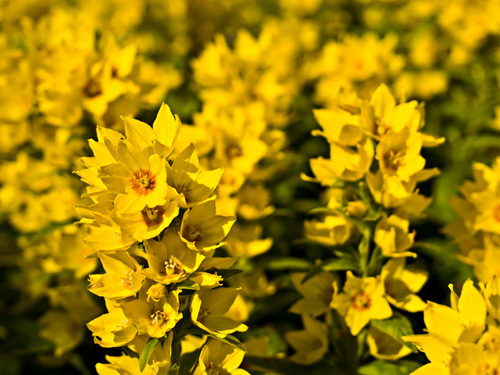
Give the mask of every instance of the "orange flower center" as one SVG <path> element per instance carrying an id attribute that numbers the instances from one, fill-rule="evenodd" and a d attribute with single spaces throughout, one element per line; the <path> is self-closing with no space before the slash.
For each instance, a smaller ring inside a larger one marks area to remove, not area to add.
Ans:
<path id="1" fill-rule="evenodd" d="M 90 79 L 85 86 L 84 85 L 83 91 L 86 96 L 90 98 L 93 98 L 102 94 L 103 91 L 101 83 L 96 79 Z"/>
<path id="2" fill-rule="evenodd" d="M 394 150 L 390 150 L 384 154 L 383 157 L 383 162 L 385 167 L 390 170 L 394 172 L 398 170 L 403 159 L 403 155 L 401 155 L 401 153 Z"/>
<path id="3" fill-rule="evenodd" d="M 138 195 L 147 195 L 153 191 L 155 187 L 156 183 L 155 178 L 150 171 L 139 170 L 138 172 L 134 173 L 133 177 L 130 180 L 132 184 L 132 187 Z"/>
<path id="4" fill-rule="evenodd" d="M 164 311 L 157 311 L 150 315 L 151 320 L 150 324 L 153 325 L 157 326 L 161 326 L 165 324 L 168 319 L 168 314 Z"/>
<path id="5" fill-rule="evenodd" d="M 497 204 L 493 209 L 493 216 L 495 220 L 495 221 L 500 222 L 500 204 Z"/>
<path id="6" fill-rule="evenodd" d="M 156 226 L 161 224 L 163 221 L 164 207 L 162 206 L 156 206 L 152 208 L 148 207 L 147 207 L 141 211 L 142 216 L 145 223 L 148 227 Z"/>
<path id="7" fill-rule="evenodd" d="M 499 375 L 500 373 L 498 369 L 496 368 L 491 367 L 489 364 L 484 364 L 486 365 L 482 365 L 477 368 L 476 373 L 478 375 Z"/>
<path id="8" fill-rule="evenodd" d="M 389 122 L 385 121 L 380 120 L 382 119 L 378 119 L 374 122 L 373 133 L 376 135 L 383 136 L 385 135 L 392 130 L 392 126 Z"/>
<path id="9" fill-rule="evenodd" d="M 366 292 L 362 291 L 359 291 L 351 300 L 351 305 L 354 309 L 359 311 L 363 311 L 371 307 L 372 302 L 371 298 Z"/>
<path id="10" fill-rule="evenodd" d="M 182 274 L 185 272 L 184 271 L 181 264 L 176 258 L 172 256 L 169 261 L 165 261 L 165 274 L 169 276 L 176 274 Z"/>
<path id="11" fill-rule="evenodd" d="M 233 144 L 235 145 L 229 145 L 226 149 L 226 156 L 231 160 L 238 157 L 242 156 L 243 153 L 241 148 L 239 145 Z"/>
<path id="12" fill-rule="evenodd" d="M 133 285 L 133 274 L 136 272 L 132 269 L 129 269 L 126 273 L 125 275 L 126 276 L 121 278 L 123 286 L 128 289 L 132 289 Z"/>

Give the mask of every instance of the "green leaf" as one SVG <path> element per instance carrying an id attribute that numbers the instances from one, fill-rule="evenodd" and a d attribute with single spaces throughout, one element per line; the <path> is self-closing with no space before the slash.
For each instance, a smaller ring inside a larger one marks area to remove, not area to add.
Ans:
<path id="1" fill-rule="evenodd" d="M 410 322 L 407 317 L 406 317 L 396 312 L 395 311 L 392 317 L 384 320 L 372 320 L 370 324 L 374 327 L 388 335 L 392 337 L 399 342 L 409 347 L 416 352 L 416 348 L 402 339 L 403 336 L 413 335 L 413 330 Z"/>
<path id="2" fill-rule="evenodd" d="M 376 360 L 368 364 L 359 367 L 358 372 L 359 375 L 382 375 L 380 374 L 389 375 L 408 375 L 412 372 L 423 365 L 419 363 L 414 361 L 404 360 L 399 360 L 395 362 L 386 361 L 380 360 Z"/>
<path id="3" fill-rule="evenodd" d="M 232 346 L 245 352 L 246 354 L 246 350 L 245 348 L 239 340 L 235 337 L 231 335 L 227 335 L 226 337 L 222 338 L 210 333 L 204 332 L 208 336 L 224 342 Z"/>
<path id="4" fill-rule="evenodd" d="M 309 215 L 322 214 L 332 214 L 333 210 L 327 207 L 319 207 L 313 209 L 308 212 Z"/>
<path id="5" fill-rule="evenodd" d="M 311 269 L 312 263 L 306 260 L 301 258 L 287 257 L 281 257 L 279 258 L 275 258 L 267 260 L 264 264 L 264 267 L 269 270 L 275 270 L 273 271 L 282 270 L 306 270 Z"/>
<path id="6" fill-rule="evenodd" d="M 245 356 L 244 362 L 256 366 L 260 369 L 263 369 L 269 373 L 273 374 L 290 375 L 301 375 L 306 374 L 311 375 L 340 374 L 338 366 L 334 364 L 324 360 L 310 366 L 299 365 L 287 359 L 273 358 L 265 358 L 253 356 Z"/>
<path id="7" fill-rule="evenodd" d="M 191 371 L 196 364 L 198 360 L 201 350 L 202 349 L 198 349 L 194 351 L 183 355 L 181 358 L 180 366 L 179 375 L 188 375 L 192 372 Z"/>
<path id="8" fill-rule="evenodd" d="M 176 285 L 177 289 L 191 290 L 195 290 L 195 291 L 200 289 L 200 286 L 196 283 L 188 279 L 189 280 L 185 280 L 177 284 Z"/>
<path id="9" fill-rule="evenodd" d="M 331 258 L 324 261 L 321 265 L 322 269 L 326 271 L 357 270 L 359 265 L 359 259 L 353 255 L 348 253 L 344 253 L 341 257 L 337 258 Z"/>
<path id="10" fill-rule="evenodd" d="M 323 271 L 357 270 L 359 265 L 359 261 L 352 255 L 348 253 L 338 253 L 339 255 L 342 254 L 342 257 L 338 258 L 331 258 L 324 261 L 318 265 L 313 267 L 306 275 L 303 279 L 301 283 L 304 283 L 316 275 Z"/>
<path id="11" fill-rule="evenodd" d="M 222 276 L 223 280 L 226 280 L 244 271 L 240 270 L 241 269 L 218 269 L 215 271 L 218 275 Z"/>
<path id="12" fill-rule="evenodd" d="M 140 371 L 142 372 L 146 366 L 147 363 L 151 355 L 160 342 L 159 340 L 155 338 L 151 338 L 147 343 L 143 349 L 140 355 L 139 361 L 140 367 Z"/>

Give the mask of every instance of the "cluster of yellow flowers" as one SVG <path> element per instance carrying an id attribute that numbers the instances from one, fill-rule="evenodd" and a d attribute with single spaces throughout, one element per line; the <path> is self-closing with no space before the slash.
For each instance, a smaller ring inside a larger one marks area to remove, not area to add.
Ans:
<path id="1" fill-rule="evenodd" d="M 234 262 L 235 258 L 213 257 L 215 250 L 221 246 L 234 221 L 235 217 L 216 215 L 215 191 L 224 170 L 201 171 L 195 147 L 191 144 L 173 158 L 172 154 L 181 123 L 178 117 L 174 117 L 166 105 L 162 106 L 152 126 L 135 119 L 124 117 L 126 137 L 112 129 L 98 128 L 98 141 L 89 141 L 94 156 L 82 160 L 87 168 L 76 172 L 89 186 L 84 196 L 92 200 L 89 205 L 77 207 L 84 217 L 79 222 L 87 224 L 88 234 L 83 241 L 96 251 L 106 273 L 90 275 L 89 291 L 105 299 L 108 312 L 87 323 L 97 343 L 104 347 L 126 347 L 141 356 L 108 357 L 109 365 L 97 364 L 98 374 L 121 373 L 125 370 L 138 375 L 145 367 L 148 374 L 169 373 L 171 367 L 180 367 L 180 356 L 189 349 L 181 350 L 181 341 L 191 332 L 214 337 L 202 345 L 198 373 L 212 373 L 218 368 L 237 368 L 243 356 L 238 340 L 228 335 L 236 331 L 245 331 L 247 327 L 231 318 L 228 313 L 238 293 L 237 288 L 221 288 L 224 273 Z M 214 340 L 223 339 L 222 345 Z"/>
<path id="2" fill-rule="evenodd" d="M 15 284 L 21 295 L 17 311 L 25 313 L 48 298 L 49 306 L 40 318 L 40 336 L 54 344 L 56 357 L 67 360 L 72 350 L 81 343 L 85 334 L 85 323 L 97 316 L 101 309 L 88 295 L 84 281 L 97 265 L 96 259 L 87 257 L 94 251 L 83 242 L 84 231 L 71 224 L 77 217 L 73 206 L 80 201 L 81 184 L 70 172 L 83 152 L 85 145 L 83 138 L 91 131 L 85 124 L 92 121 L 110 127 L 121 127 L 120 114 L 135 115 L 139 110 L 159 104 L 168 90 L 180 84 L 180 74 L 167 64 L 156 64 L 139 53 L 136 42 L 123 37 L 127 29 L 136 23 L 132 20 L 126 21 L 126 12 L 117 12 L 95 1 L 80 4 L 52 6 L 49 2 L 32 2 L 2 3 L 0 41 L 2 61 L 0 68 L 0 151 L 2 157 L 0 185 L 0 213 L 18 233 L 15 245 L 20 250 L 13 261 L 21 270 Z M 102 27 L 102 19 L 109 20 L 107 29 Z M 56 365 L 62 361 L 57 359 L 52 363 Z M 123 34 L 113 34 L 118 30 Z"/>
<path id="3" fill-rule="evenodd" d="M 430 362 L 412 373 L 412 375 L 435 375 L 496 374 L 500 372 L 500 352 L 499 342 L 500 338 L 499 315 L 500 307 L 499 303 L 500 279 L 495 276 L 486 283 L 481 282 L 479 291 L 470 279 L 465 282 L 459 297 L 455 292 L 451 283 L 451 307 L 429 302 L 424 311 L 424 320 L 428 334 L 405 336 L 404 340 L 414 344 L 425 353 Z"/>
<path id="4" fill-rule="evenodd" d="M 291 105 L 305 81 L 304 74 L 300 72 L 301 62 L 306 54 L 315 48 L 318 32 L 312 23 L 292 18 L 279 20 L 272 19 L 265 23 L 259 37 L 255 38 L 246 30 L 239 30 L 234 41 L 234 49 L 230 48 L 223 35 L 216 35 L 215 42 L 208 44 L 199 57 L 193 61 L 194 79 L 200 87 L 200 96 L 203 102 L 202 112 L 194 115 L 194 126 L 185 128 L 188 132 L 180 138 L 198 139 L 197 146 L 203 150 L 204 163 L 213 168 L 223 167 L 225 171 L 219 187 L 218 200 L 224 203 L 230 215 L 238 214 L 240 218 L 228 239 L 227 249 L 231 255 L 248 258 L 264 253 L 272 246 L 272 239 L 261 239 L 262 229 L 259 221 L 273 213 L 274 208 L 271 204 L 271 193 L 265 186 L 270 177 L 284 169 L 285 163 L 283 149 L 286 145 L 286 135 L 283 129 L 291 122 Z"/>
<path id="5" fill-rule="evenodd" d="M 500 77 L 500 1 L 492 0 L 435 1 L 249 0 L 0 0 L 0 251 L 1 280 L 7 290 L 5 321 L 0 321 L 0 349 L 9 347 L 1 361 L 20 350 L 12 375 L 50 365 L 58 375 L 72 367 L 84 374 L 99 361 L 98 346 L 86 345 L 85 334 L 101 346 L 122 354 L 97 365 L 99 375 L 216 375 L 266 371 L 290 375 L 319 368 L 324 372 L 375 374 L 410 373 L 421 365 L 421 348 L 432 362 L 413 374 L 499 373 L 496 346 L 498 335 L 497 291 L 500 274 L 500 157 L 489 167 L 499 151 L 500 103 L 498 96 Z M 451 308 L 429 302 L 428 278 L 433 281 L 432 298 L 442 292 L 437 284 L 461 282 L 473 274 L 481 289 L 466 281 L 460 298 L 452 291 Z M 432 257 L 449 259 L 449 272 L 434 275 Z M 421 311 L 429 334 L 412 335 L 417 327 Z M 188 125 L 183 126 L 163 101 L 168 102 Z M 460 249 L 459 262 L 452 259 L 455 242 Z M 10 350 L 10 341 L 32 330 Z M 454 240 L 450 247 L 441 237 L 443 232 Z M 423 133 L 424 121 L 428 130 L 443 138 Z M 25 330 L 19 329 L 28 321 L 37 322 Z M 313 177 L 302 174 L 308 167 Z"/>
<path id="6" fill-rule="evenodd" d="M 473 267 L 475 276 L 482 282 L 488 282 L 492 276 L 499 276 L 500 256 L 500 192 L 499 187 L 500 179 L 500 159 L 497 158 L 492 168 L 479 162 L 473 165 L 474 180 L 465 182 L 460 191 L 463 197 L 452 197 L 451 203 L 460 219 L 444 227 L 444 232 L 454 238 L 460 247 L 461 252 L 460 259 Z"/>
<path id="7" fill-rule="evenodd" d="M 416 184 L 439 174 L 437 169 L 424 169 L 425 160 L 420 154 L 422 147 L 433 147 L 444 141 L 421 132 L 423 125 L 421 109 L 416 101 L 397 104 L 385 85 L 381 85 L 368 100 L 352 98 L 333 109 L 314 111 L 322 130 L 313 133 L 325 137 L 329 144 L 331 157 L 311 159 L 311 168 L 315 176 L 312 180 L 330 188 L 328 205 L 320 217 L 306 222 L 306 233 L 309 238 L 332 248 L 335 256 L 322 262 L 309 274 L 299 273 L 291 276 L 295 287 L 304 297 L 291 307 L 291 311 L 302 315 L 305 330 L 287 333 L 288 341 L 297 351 L 291 359 L 304 364 L 311 364 L 321 359 L 328 350 L 328 330 L 325 325 L 336 327 L 334 315 L 339 313 L 353 336 L 357 336 L 372 322 L 364 334 L 370 353 L 379 359 L 397 359 L 412 353 L 400 337 L 387 330 L 399 321 L 411 330 L 411 326 L 404 316 L 391 310 L 391 305 L 403 311 L 414 312 L 423 310 L 426 305 L 416 294 L 427 280 L 427 272 L 413 265 L 406 265 L 406 258 L 417 256 L 408 250 L 413 246 L 415 233 L 409 231 L 409 218 L 419 215 L 431 201 L 419 193 Z M 347 270 L 346 279 L 342 286 L 341 278 L 329 271 Z M 313 319 L 326 313 L 325 323 Z M 389 318 L 391 323 L 383 324 Z"/>

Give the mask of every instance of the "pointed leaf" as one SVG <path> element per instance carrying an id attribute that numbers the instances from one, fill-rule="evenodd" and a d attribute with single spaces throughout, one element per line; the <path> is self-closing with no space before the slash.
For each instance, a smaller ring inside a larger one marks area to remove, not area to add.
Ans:
<path id="1" fill-rule="evenodd" d="M 159 340 L 155 338 L 151 338 L 147 343 L 143 349 L 140 355 L 139 361 L 140 367 L 140 371 L 142 372 L 146 366 L 147 363 L 151 355 L 160 342 Z"/>
<path id="2" fill-rule="evenodd" d="M 200 286 L 196 283 L 191 280 L 187 279 L 189 280 L 185 280 L 177 284 L 176 285 L 177 289 L 191 290 L 195 290 L 195 291 L 200 289 Z"/>
<path id="3" fill-rule="evenodd" d="M 246 354 L 246 350 L 245 348 L 237 338 L 231 335 L 227 335 L 227 336 L 223 338 L 219 337 L 210 333 L 205 332 L 204 334 L 215 339 L 222 341 L 232 346 L 245 352 Z"/>

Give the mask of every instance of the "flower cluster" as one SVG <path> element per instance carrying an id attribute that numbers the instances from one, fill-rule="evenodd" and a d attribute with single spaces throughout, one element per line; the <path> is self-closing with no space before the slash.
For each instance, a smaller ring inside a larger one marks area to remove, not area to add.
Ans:
<path id="1" fill-rule="evenodd" d="M 472 266 L 476 277 L 485 283 L 493 276 L 498 276 L 500 248 L 499 242 L 500 238 L 500 187 L 499 183 L 500 159 L 497 158 L 491 168 L 481 163 L 475 163 L 473 166 L 474 180 L 465 182 L 460 189 L 462 197 L 452 197 L 451 203 L 460 219 L 444 227 L 445 233 L 453 237 L 460 247 L 461 253 L 459 257 L 462 261 Z"/>
<path id="2" fill-rule="evenodd" d="M 424 310 L 426 305 L 416 294 L 427 280 L 427 272 L 414 264 L 407 265 L 406 258 L 416 258 L 416 253 L 409 251 L 414 243 L 415 232 L 410 232 L 410 218 L 420 215 L 431 200 L 418 193 L 417 184 L 439 174 L 437 169 L 424 169 L 425 160 L 421 155 L 421 147 L 433 147 L 444 141 L 421 132 L 423 122 L 421 109 L 416 101 L 397 104 L 385 85 L 381 85 L 368 100 L 352 98 L 333 109 L 316 110 L 315 115 L 322 129 L 312 133 L 325 137 L 329 144 L 331 157 L 311 159 L 311 168 L 316 178 L 305 177 L 330 188 L 328 205 L 319 218 L 306 221 L 306 234 L 308 238 L 331 248 L 335 257 L 323 261 L 309 273 L 300 273 L 292 275 L 292 283 L 303 297 L 292 306 L 290 311 L 301 315 L 306 330 L 289 332 L 286 338 L 297 352 L 290 358 L 298 363 L 309 364 L 319 361 L 329 350 L 329 341 L 335 348 L 335 356 L 342 360 L 342 352 L 336 345 L 342 326 L 347 327 L 353 336 L 365 337 L 370 354 L 379 359 L 396 359 L 410 354 L 411 350 L 392 329 L 396 327 L 411 331 L 411 325 L 404 315 L 394 312 L 393 307 L 410 313 Z M 339 275 L 330 271 L 347 270 L 345 283 Z M 326 315 L 324 323 L 316 319 Z M 326 333 L 333 329 L 333 337 Z"/>
<path id="3" fill-rule="evenodd" d="M 16 236 L 12 244 L 4 246 L 18 271 L 12 282 L 20 297 L 16 315 L 16 324 L 27 316 L 37 317 L 39 325 L 32 334 L 38 334 L 50 343 L 56 358 L 44 358 L 45 365 L 58 365 L 71 359 L 71 351 L 81 343 L 85 335 L 85 323 L 97 316 L 102 309 L 88 296 L 84 281 L 97 265 L 97 258 L 87 258 L 93 250 L 83 242 L 84 230 L 71 225 L 76 218 L 74 205 L 79 203 L 82 185 L 70 171 L 75 168 L 76 161 L 84 152 L 86 135 L 89 131 L 85 122 L 94 121 L 104 126 L 122 126 L 119 118 L 120 114 L 134 115 L 140 110 L 160 103 L 167 91 L 180 83 L 180 75 L 169 64 L 156 64 L 140 53 L 136 42 L 124 37 L 125 27 L 133 27 L 135 22 L 123 16 L 128 13 L 114 10 L 111 16 L 98 1 L 52 6 L 54 2 L 43 1 L 36 3 L 2 4 L 0 41 L 2 62 L 0 69 L 0 145 L 2 160 L 0 167 L 0 214 L 8 225 L 8 237 Z M 105 18 L 108 27 L 102 27 Z M 36 341 L 30 335 L 27 341 Z"/>
<path id="4" fill-rule="evenodd" d="M 220 247 L 234 222 L 235 217 L 217 215 L 214 192 L 222 175 L 222 169 L 207 171 L 201 170 L 195 148 L 192 144 L 172 158 L 172 153 L 181 126 L 179 118 L 163 103 L 152 126 L 135 119 L 124 117 L 125 135 L 110 129 L 98 128 L 98 141 L 88 141 L 95 156 L 81 159 L 86 168 L 76 172 L 88 186 L 85 196 L 91 202 L 87 205 L 77 207 L 89 232 L 83 241 L 94 250 L 106 273 L 90 275 L 89 291 L 105 299 L 108 312 L 87 323 L 97 343 L 104 347 L 127 347 L 138 356 L 107 357 L 112 364 L 96 366 L 99 374 L 106 374 L 113 370 L 119 373 L 129 367 L 147 371 L 152 374 L 167 373 L 171 367 L 178 369 L 183 351 L 179 350 L 182 340 L 189 332 L 224 340 L 224 344 L 208 341 L 200 354 L 199 370 L 210 373 L 211 366 L 238 366 L 228 358 L 235 356 L 241 360 L 239 344 L 228 345 L 231 332 L 244 331 L 248 328 L 227 315 L 238 293 L 236 288 L 221 288 L 225 275 L 236 259 L 213 257 L 215 250 Z"/>
<path id="5" fill-rule="evenodd" d="M 431 302 L 428 303 L 424 311 L 424 319 L 426 327 L 428 333 L 404 337 L 405 341 L 412 343 L 425 353 L 430 362 L 412 373 L 414 375 L 436 374 L 442 375 L 477 374 L 497 374 L 500 370 L 499 341 L 500 337 L 499 316 L 499 293 L 500 281 L 496 276 L 485 283 L 481 282 L 479 291 L 469 278 L 463 285 L 460 297 L 455 292 L 453 287 L 450 283 L 451 295 L 451 307 Z"/>
<path id="6" fill-rule="evenodd" d="M 0 0 L 0 305 L 0 365 L 2 375 L 88 373 L 111 347 L 108 363 L 97 364 L 99 375 L 205 375 L 277 373 L 410 374 L 426 360 L 416 347 L 425 351 L 432 363 L 414 372 L 443 374 L 496 373 L 496 277 L 500 276 L 500 197 L 497 184 L 500 171 L 500 85 L 500 1 L 372 0 L 119 0 Z M 457 285 L 474 276 L 481 290 L 466 281 L 460 298 L 452 293 L 451 309 L 425 300 L 445 303 L 448 283 Z M 415 336 L 413 331 L 422 327 L 423 314 L 428 334 Z M 169 102 L 178 118 L 161 102 Z M 191 125 L 181 127 L 179 117 Z"/>

